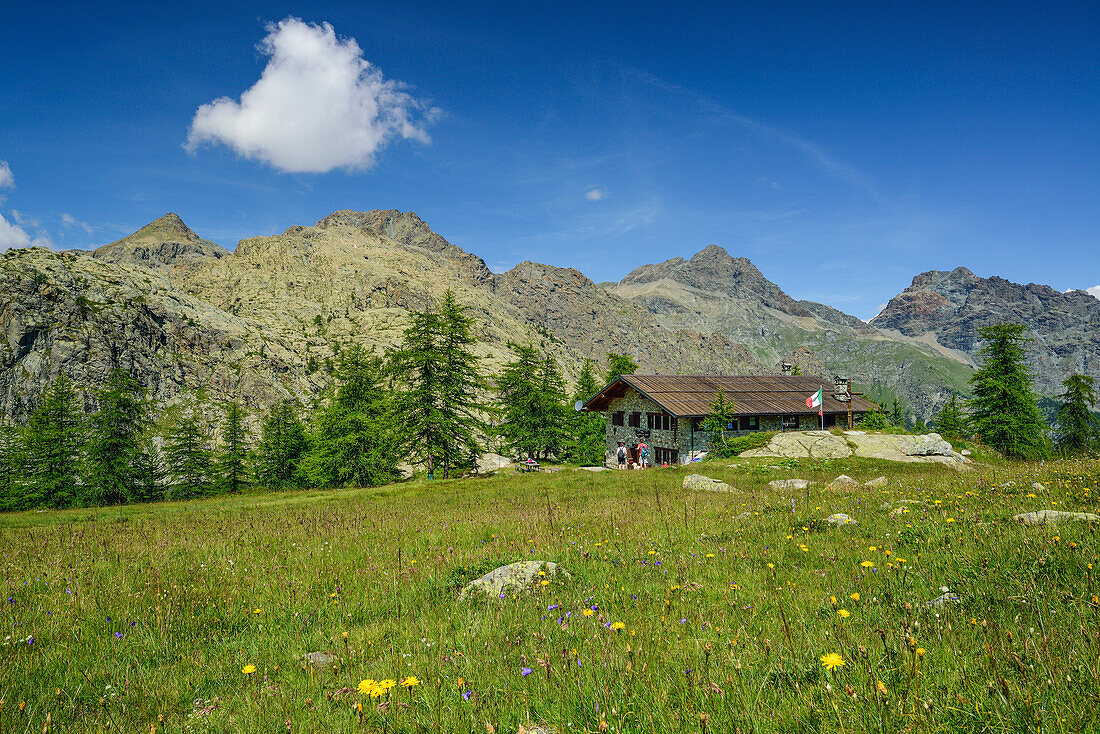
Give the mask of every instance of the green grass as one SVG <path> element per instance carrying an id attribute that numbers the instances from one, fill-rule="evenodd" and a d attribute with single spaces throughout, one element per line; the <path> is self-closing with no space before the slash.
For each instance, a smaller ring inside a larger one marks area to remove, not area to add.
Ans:
<path id="1" fill-rule="evenodd" d="M 1096 728 L 1100 623 L 1092 565 L 1098 563 L 1096 541 L 1088 524 L 1024 529 L 1010 517 L 1034 509 L 1096 510 L 1100 463 L 995 464 L 962 474 L 935 465 L 897 464 L 873 460 L 793 461 L 735 459 L 677 469 L 596 473 L 581 471 L 411 483 L 382 488 L 255 495 L 143 506 L 0 515 L 4 593 L 0 603 L 0 693 L 0 732 L 39 732 L 50 716 L 52 731 L 215 732 L 513 732 L 540 722 L 562 732 L 1084 731 Z M 556 560 L 573 574 L 512 598 L 457 600 L 466 581 L 498 565 L 522 559 Z M 355 691 L 360 680 L 417 676 L 421 685 L 374 700 Z M 828 492 L 822 486 L 841 472 L 862 480 L 885 474 L 887 488 Z M 682 477 L 696 470 L 731 483 L 730 494 L 681 490 Z M 301 654 L 325 650 L 341 658 L 334 671 L 303 668 Z M 796 476 L 816 481 L 808 491 L 772 491 L 767 481 Z M 881 505 L 901 499 L 921 499 L 907 514 L 892 517 Z M 832 512 L 846 512 L 860 524 L 834 529 L 821 521 Z M 958 604 L 929 609 L 944 585 L 961 597 Z M 819 659 L 835 651 L 846 664 L 829 673 Z"/>

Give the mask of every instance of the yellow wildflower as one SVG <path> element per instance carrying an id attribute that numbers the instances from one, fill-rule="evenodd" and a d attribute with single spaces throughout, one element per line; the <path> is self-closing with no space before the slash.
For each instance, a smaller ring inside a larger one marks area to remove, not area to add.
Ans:
<path id="1" fill-rule="evenodd" d="M 363 694 L 368 694 L 372 688 L 376 685 L 376 681 L 373 679 L 365 679 L 361 680 L 357 687 L 358 691 Z"/>
<path id="2" fill-rule="evenodd" d="M 820 659 L 824 667 L 825 667 L 831 671 L 846 664 L 840 654 L 833 652 L 822 656 Z"/>
<path id="3" fill-rule="evenodd" d="M 246 675 L 250 675 L 256 672 L 257 669 L 255 665 L 249 664 L 242 667 L 242 674 Z"/>
<path id="4" fill-rule="evenodd" d="M 872 567 L 875 565 L 872 561 L 866 560 L 861 563 L 861 566 L 868 568 Z"/>
<path id="5" fill-rule="evenodd" d="M 420 684 L 420 680 L 414 676 L 408 676 L 401 680 L 400 686 L 410 689 L 415 687 Z"/>
<path id="6" fill-rule="evenodd" d="M 847 618 L 850 616 L 850 612 L 844 609 L 838 609 L 837 614 L 843 618 Z"/>
<path id="7" fill-rule="evenodd" d="M 582 614 L 586 617 L 591 617 L 594 613 L 592 609 L 584 609 Z"/>
<path id="8" fill-rule="evenodd" d="M 851 599 L 854 601 L 858 602 L 860 598 L 860 596 L 858 592 L 856 592 L 851 594 Z"/>
<path id="9" fill-rule="evenodd" d="M 384 679 L 377 684 L 382 688 L 387 691 L 391 689 L 397 685 L 397 681 L 393 679 Z"/>
<path id="10" fill-rule="evenodd" d="M 611 629 L 618 630 L 625 628 L 625 624 L 621 622 L 615 622 L 611 624 Z"/>

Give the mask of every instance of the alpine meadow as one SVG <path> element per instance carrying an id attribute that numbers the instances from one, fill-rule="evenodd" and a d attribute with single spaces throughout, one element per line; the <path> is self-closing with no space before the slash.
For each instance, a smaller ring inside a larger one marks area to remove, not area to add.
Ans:
<path id="1" fill-rule="evenodd" d="M 0 734 L 1100 734 L 1100 161 L 1097 144 L 1100 3 L 743 3 L 456 3 L 433 0 L 103 3 L 14 3 L 5 8 L 0 69 Z"/>

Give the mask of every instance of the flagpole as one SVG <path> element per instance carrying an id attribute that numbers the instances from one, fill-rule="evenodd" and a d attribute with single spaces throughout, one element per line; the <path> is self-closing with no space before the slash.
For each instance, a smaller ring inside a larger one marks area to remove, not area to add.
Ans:
<path id="1" fill-rule="evenodd" d="M 819 414 L 821 425 L 821 430 L 824 431 L 823 405 L 824 398 L 823 397 L 823 388 L 819 388 Z"/>

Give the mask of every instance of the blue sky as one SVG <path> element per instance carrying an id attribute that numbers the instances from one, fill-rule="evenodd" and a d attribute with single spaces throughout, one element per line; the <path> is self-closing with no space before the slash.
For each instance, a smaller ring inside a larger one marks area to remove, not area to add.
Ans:
<path id="1" fill-rule="evenodd" d="M 1032 4 L 917 3 L 583 4 L 368 3 L 102 4 L 46 2 L 6 9 L 0 68 L 0 247 L 45 243 L 56 248 L 89 247 L 116 239 L 173 210 L 201 235 L 232 248 L 240 238 L 312 223 L 338 208 L 414 210 L 441 234 L 502 271 L 525 259 L 575 267 L 596 280 L 617 280 L 638 265 L 692 254 L 713 242 L 751 261 L 793 296 L 821 301 L 866 319 L 919 272 L 965 265 L 977 273 L 1068 289 L 1100 285 L 1100 84 L 1100 7 L 1096 3 Z"/>

